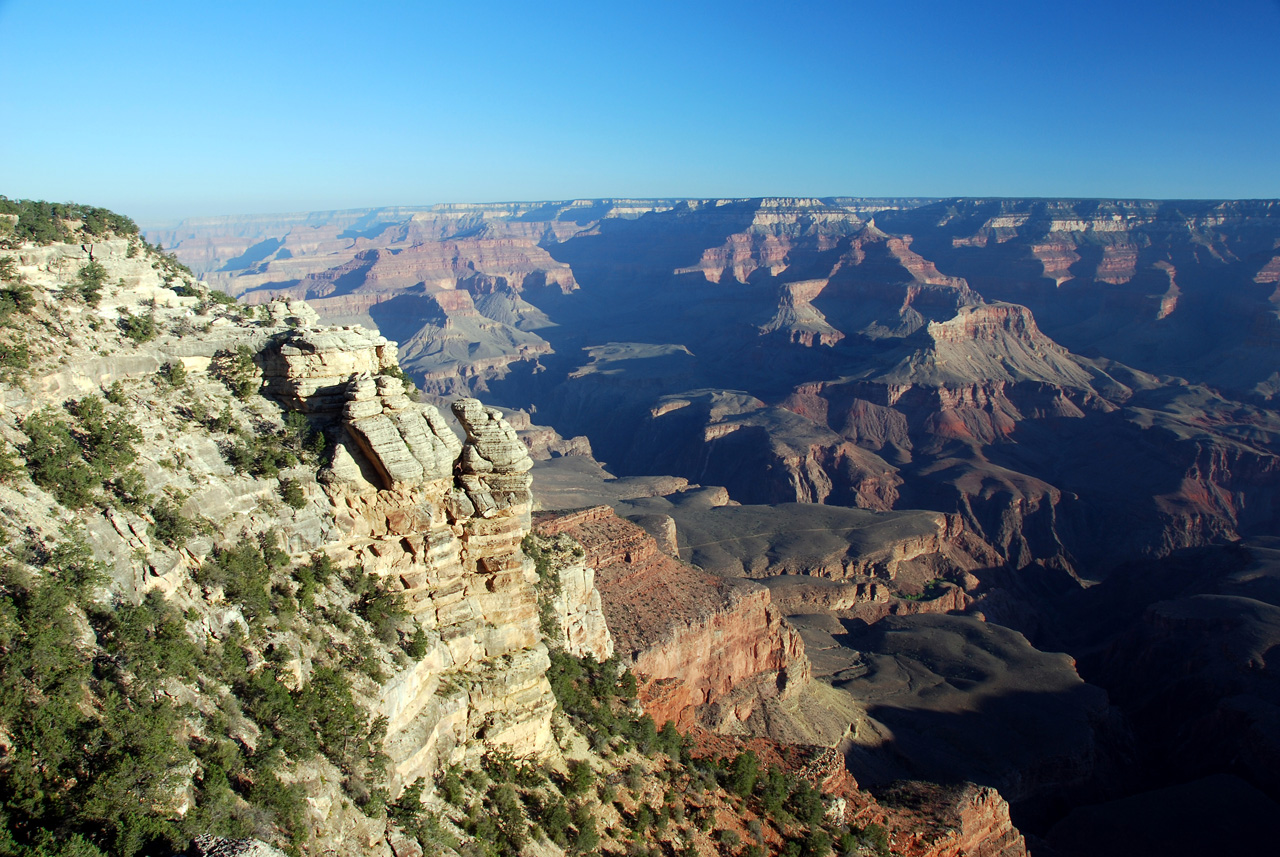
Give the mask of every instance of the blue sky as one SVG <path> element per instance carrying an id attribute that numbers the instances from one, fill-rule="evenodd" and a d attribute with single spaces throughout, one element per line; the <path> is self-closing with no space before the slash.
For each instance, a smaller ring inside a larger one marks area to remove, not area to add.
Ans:
<path id="1" fill-rule="evenodd" d="M 267 212 L 441 202 L 613 196 L 976 195 L 1280 198 L 1280 1 L 1028 3 L 1024 2 L 553 2 L 171 2 L 0 0 L 0 194 L 103 204 L 147 221 L 206 214 Z"/>

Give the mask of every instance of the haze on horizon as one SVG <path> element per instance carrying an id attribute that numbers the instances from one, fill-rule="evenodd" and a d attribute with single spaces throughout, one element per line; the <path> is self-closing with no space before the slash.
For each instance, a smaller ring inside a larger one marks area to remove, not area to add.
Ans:
<path id="1" fill-rule="evenodd" d="M 1280 3 L 1272 0 L 1063 4 L 977 3 L 708 2 L 699 4 L 491 3 L 482 7 L 443 3 L 227 2 L 216 7 L 138 2 L 110 4 L 0 0 L 0 41 L 6 57 L 0 100 L 8 131 L 0 137 L 0 195 L 104 204 L 147 223 L 193 216 L 476 201 L 597 197 L 902 196 L 991 196 L 1193 198 L 1280 198 Z"/>

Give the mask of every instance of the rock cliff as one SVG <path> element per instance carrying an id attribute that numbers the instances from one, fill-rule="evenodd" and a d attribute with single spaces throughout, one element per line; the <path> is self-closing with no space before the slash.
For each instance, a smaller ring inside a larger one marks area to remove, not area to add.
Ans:
<path id="1" fill-rule="evenodd" d="M 586 564 L 594 568 L 604 613 L 617 650 L 631 668 L 650 682 L 644 696 L 647 711 L 660 723 L 671 720 L 682 726 L 697 723 L 728 731 L 739 731 L 763 700 L 795 694 L 808 682 L 809 668 L 800 639 L 771 605 L 769 591 L 758 584 L 715 577 L 682 564 L 661 552 L 652 537 L 641 528 L 620 518 L 609 507 L 597 507 L 570 513 L 542 513 L 536 527 L 544 535 L 567 534 L 584 547 Z"/>
<path id="2" fill-rule="evenodd" d="M 915 857 L 1024 857 L 1028 854 L 1025 839 L 1011 821 L 1009 806 L 995 789 L 970 783 L 950 791 L 917 783 L 901 785 L 881 798 L 880 802 L 903 828 L 895 843 L 897 852 Z M 921 824 L 922 819 L 911 817 L 921 807 L 933 808 L 936 814 L 929 825 Z M 921 829 L 942 828 L 931 836 Z"/>
<path id="3" fill-rule="evenodd" d="M 353 747 L 366 740 L 389 760 L 381 776 L 364 760 L 329 746 L 316 756 L 293 744 L 270 776 L 307 794 L 294 828 L 299 844 L 340 843 L 347 852 L 390 855 L 385 822 L 366 806 L 367 789 L 386 787 L 391 796 L 457 762 L 472 766 L 497 747 L 519 756 L 559 756 L 550 728 L 555 701 L 547 680 L 548 654 L 540 632 L 534 564 L 520 549 L 530 525 L 529 450 L 497 411 L 465 398 L 451 408 L 462 438 L 435 407 L 411 401 L 398 374 L 396 344 L 359 327 L 324 327 L 302 302 L 278 300 L 253 310 L 211 300 L 187 274 L 133 239 L 112 239 L 88 244 L 22 248 L 5 277 L 31 290 L 29 302 L 3 326 L 5 338 L 22 337 L 30 371 L 0 380 L 0 428 L 6 457 L 22 451 L 34 485 L 9 473 L 0 489 L 6 511 L 0 524 L 40 556 L 55 545 L 80 544 L 106 573 L 102 604 L 172 604 L 184 621 L 180 634 L 211 652 L 243 652 L 254 685 L 290 697 L 328 680 L 340 682 L 328 705 L 352 719 L 344 741 Z M 283 726 L 257 712 L 258 699 L 235 679 L 172 677 L 165 692 L 193 707 L 188 728 L 197 747 L 220 741 L 249 754 Z M 156 782 L 186 784 L 186 807 L 206 798 L 212 761 L 175 749 L 180 764 Z M 589 574 L 570 575 L 566 604 L 578 627 L 600 611 Z M 81 296 L 79 284 L 97 265 L 101 290 L 92 301 Z M 45 478 L 36 463 L 54 454 L 70 456 Z M 256 582 L 235 577 L 256 562 L 268 562 Z M 210 724 L 220 705 L 231 712 L 230 728 Z M 278 835 L 268 815 L 254 830 L 266 838 Z M 89 450 L 119 469 L 95 471 Z M 262 779 L 265 769 L 244 768 L 235 777 Z M 82 474 L 90 482 L 77 494 L 68 493 Z M 114 449 L 95 446 L 110 431 Z"/>
<path id="4" fill-rule="evenodd" d="M 336 439 L 332 461 L 320 474 L 340 537 L 326 545 L 327 552 L 383 580 L 399 596 L 427 635 L 425 654 L 381 689 L 387 724 L 386 748 L 394 769 L 393 787 L 433 776 L 443 764 L 477 758 L 488 749 L 505 745 L 518 755 L 538 754 L 548 747 L 553 699 L 544 676 L 549 661 L 539 633 L 533 564 L 519 547 L 529 528 L 531 459 L 501 413 L 469 398 L 455 401 L 452 410 L 466 437 L 460 441 L 435 407 L 410 401 L 399 378 L 379 373 L 396 366 L 396 346 L 359 328 L 335 330 L 301 328 L 277 338 L 263 356 L 266 389 L 330 425 Z"/>

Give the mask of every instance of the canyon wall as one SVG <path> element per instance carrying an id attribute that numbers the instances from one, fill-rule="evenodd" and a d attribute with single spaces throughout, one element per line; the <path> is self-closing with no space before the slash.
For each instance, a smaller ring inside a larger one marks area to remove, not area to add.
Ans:
<path id="1" fill-rule="evenodd" d="M 763 700 L 799 693 L 810 677 L 802 642 L 771 605 L 769 590 L 756 584 L 713 576 L 682 564 L 661 552 L 652 537 L 639 527 L 620 518 L 607 506 L 566 513 L 544 513 L 538 516 L 537 530 L 544 535 L 567 534 L 585 549 L 585 563 L 594 568 L 604 613 L 618 653 L 648 683 L 643 694 L 647 711 L 660 723 L 671 720 L 683 727 L 695 723 L 737 732 Z"/>

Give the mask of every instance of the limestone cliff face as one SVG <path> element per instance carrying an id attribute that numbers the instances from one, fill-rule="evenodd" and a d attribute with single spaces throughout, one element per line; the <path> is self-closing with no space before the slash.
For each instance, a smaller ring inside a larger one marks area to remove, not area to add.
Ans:
<path id="1" fill-rule="evenodd" d="M 383 685 L 380 704 L 387 719 L 386 751 L 392 760 L 392 787 L 433 776 L 443 763 L 475 759 L 487 750 L 503 744 L 519 755 L 538 754 L 548 748 L 554 699 L 545 678 L 548 654 L 539 634 L 534 567 L 519 546 L 529 527 L 531 460 L 501 413 L 470 399 L 458 400 L 452 409 L 467 438 L 460 441 L 435 407 L 410 402 L 396 377 L 369 374 L 395 366 L 395 345 L 357 328 L 294 331 L 277 342 L 265 358 L 267 388 L 317 417 L 331 420 L 338 441 L 332 463 L 320 474 L 340 534 L 325 551 L 382 579 L 388 588 L 397 592 L 428 637 L 426 654 Z"/>
<path id="2" fill-rule="evenodd" d="M 703 573 L 662 553 L 653 538 L 641 528 L 616 516 L 607 506 L 540 517 L 537 528 L 543 535 L 569 534 L 586 549 L 585 563 L 595 568 L 604 611 L 618 652 L 649 683 L 644 694 L 646 710 L 660 723 L 671 720 L 684 727 L 696 723 L 731 732 L 739 731 L 762 701 L 796 693 L 808 682 L 810 669 L 802 641 L 772 605 L 768 589 L 749 581 L 726 579 Z"/>

